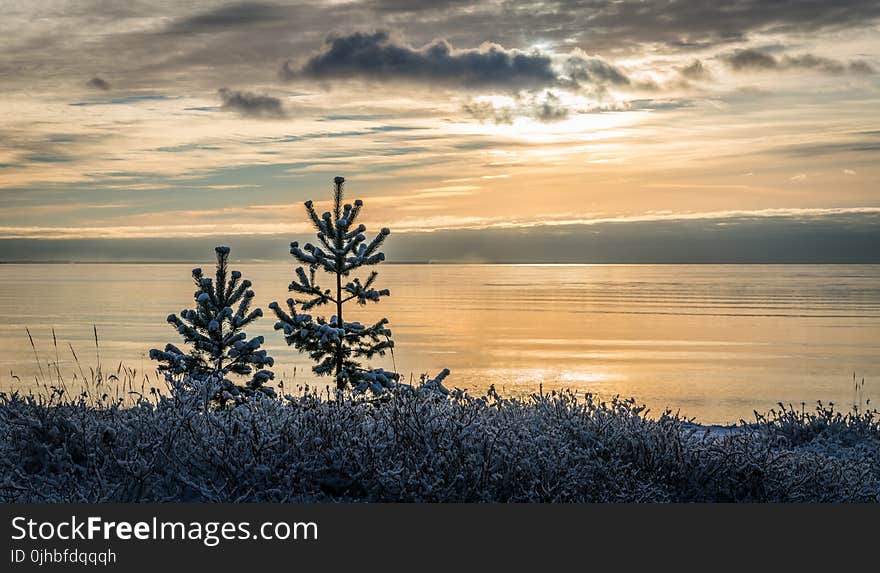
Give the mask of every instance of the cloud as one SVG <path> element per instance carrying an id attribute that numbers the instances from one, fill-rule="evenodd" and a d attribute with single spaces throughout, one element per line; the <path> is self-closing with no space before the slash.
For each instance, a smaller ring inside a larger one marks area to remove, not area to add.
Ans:
<path id="1" fill-rule="evenodd" d="M 446 38 L 457 47 L 476 47 L 487 38 L 504 47 L 528 50 L 534 45 L 579 47 L 607 57 L 637 57 L 645 52 L 676 52 L 733 45 L 755 37 L 788 39 L 799 44 L 811 42 L 825 32 L 832 41 L 871 41 L 866 29 L 878 23 L 880 4 L 873 0 L 840 0 L 826 3 L 816 0 L 734 0 L 718 3 L 701 0 L 588 0 L 544 0 L 526 3 L 449 0 L 440 5 L 424 0 L 370 0 L 339 2 L 318 2 L 201 0 L 197 2 L 78 2 L 76 10 L 64 10 L 63 25 L 37 2 L 13 2 L 5 16 L 13 25 L 3 52 L 4 84 L 26 85 L 36 80 L 80 84 L 97 70 L 114 70 L 113 84 L 135 89 L 166 89 L 173 83 L 175 88 L 188 93 L 225 84 L 231 76 L 239 86 L 265 81 L 262 65 L 291 58 L 293 71 L 329 30 L 401 29 L 418 47 L 434 38 Z M 57 71 L 40 79 L 39 68 Z M 40 62 L 26 67 L 23 62 Z"/>
<path id="2" fill-rule="evenodd" d="M 285 118 L 286 114 L 280 99 L 275 97 L 244 91 L 232 90 L 224 87 L 218 90 L 218 94 L 222 101 L 221 109 L 225 111 L 234 111 L 245 117 L 268 118 Z"/>
<path id="3" fill-rule="evenodd" d="M 689 80 L 694 80 L 698 81 L 703 80 L 707 80 L 711 78 L 711 71 L 698 59 L 694 59 L 691 64 L 688 65 L 679 69 L 679 73 L 685 78 Z"/>
<path id="4" fill-rule="evenodd" d="M 780 63 L 781 67 L 786 68 L 800 68 L 813 69 L 832 74 L 839 74 L 846 71 L 846 65 L 838 61 L 828 58 L 821 57 L 810 54 L 804 54 L 796 56 L 784 56 Z"/>
<path id="5" fill-rule="evenodd" d="M 585 84 L 600 84 L 627 85 L 631 83 L 630 79 L 619 69 L 601 58 L 589 56 L 577 49 L 565 61 L 564 68 L 566 77 L 576 85 Z"/>
<path id="6" fill-rule="evenodd" d="M 663 45 L 677 51 L 705 50 L 720 45 L 730 45 L 758 34 L 798 34 L 870 27 L 880 16 L 880 4 L 872 0 L 841 0 L 825 2 L 817 0 L 728 0 L 724 2 L 707 2 L 703 0 L 589 0 L 545 0 L 529 3 L 464 1 L 434 3 L 427 0 L 373 0 L 366 4 L 376 12 L 358 12 L 358 16 L 367 20 L 358 25 L 375 25 L 375 19 L 407 23 L 409 33 L 415 28 L 429 31 L 435 35 L 454 34 L 456 38 L 476 38 L 491 30 L 494 40 L 505 45 L 542 41 L 560 44 L 573 40 L 595 52 L 610 50 L 631 50 L 639 45 Z"/>
<path id="7" fill-rule="evenodd" d="M 108 91 L 111 87 L 110 83 L 100 77 L 96 76 L 85 82 L 87 87 L 103 91 Z"/>
<path id="8" fill-rule="evenodd" d="M 163 101 L 175 99 L 174 97 L 162 95 L 136 95 L 103 100 L 93 100 L 81 102 L 75 102 L 67 105 L 77 107 L 86 107 L 104 105 L 134 105 L 149 102 Z"/>
<path id="9" fill-rule="evenodd" d="M 499 104 L 489 99 L 481 99 L 470 101 L 462 106 L 462 111 L 467 115 L 483 123 L 510 124 L 518 117 L 525 117 L 546 123 L 557 122 L 568 118 L 570 114 L 569 108 L 563 104 L 559 96 L 555 93 L 549 90 L 539 94 L 531 94 L 518 96 L 514 98 L 505 98 L 511 103 Z"/>
<path id="10" fill-rule="evenodd" d="M 777 60 L 774 56 L 758 50 L 752 49 L 741 49 L 733 52 L 722 57 L 730 67 L 735 70 L 750 70 L 761 69 L 768 70 L 777 68 L 779 64 Z"/>
<path id="11" fill-rule="evenodd" d="M 634 0 L 592 0 L 586 10 L 582 0 L 551 0 L 538 5 L 532 5 L 514 14 L 521 19 L 529 18 L 535 28 L 545 30 L 546 37 L 572 35 L 577 31 L 588 29 L 591 46 L 595 49 L 627 47 L 636 44 L 663 44 L 678 50 L 702 50 L 718 45 L 741 41 L 757 33 L 786 34 L 870 27 L 880 16 L 880 4 L 871 0 L 841 0 L 837 2 L 802 0 L 730 0 L 723 2 L 707 2 L 700 0 L 657 0 L 653 2 Z"/>
<path id="12" fill-rule="evenodd" d="M 320 52 L 310 57 L 300 69 L 294 71 L 287 62 L 280 73 L 285 80 L 300 77 L 323 79 L 367 78 L 381 80 L 404 80 L 433 82 L 472 87 L 535 88 L 553 84 L 557 80 L 550 56 L 537 52 L 527 53 L 516 50 L 508 50 L 497 44 L 485 43 L 477 49 L 456 49 L 445 40 L 437 40 L 420 48 L 415 48 L 383 31 L 370 34 L 360 33 L 329 38 Z"/>
<path id="13" fill-rule="evenodd" d="M 545 92 L 543 99 L 536 101 L 532 104 L 532 116 L 539 121 L 547 123 L 559 121 L 569 118 L 569 109 L 561 104 L 560 98 L 554 92 Z"/>
<path id="14" fill-rule="evenodd" d="M 270 22 L 278 19 L 283 14 L 279 6 L 257 2 L 241 2 L 226 5 L 175 20 L 166 31 L 172 33 L 197 33 L 222 31 L 263 22 Z"/>
<path id="15" fill-rule="evenodd" d="M 368 0 L 364 3 L 379 12 L 404 13 L 414 13 L 435 10 L 449 9 L 458 6 L 467 7 L 476 3 L 472 0 Z"/>
<path id="16" fill-rule="evenodd" d="M 832 141 L 816 141 L 808 143 L 790 144 L 779 146 L 770 150 L 771 153 L 780 154 L 795 157 L 812 157 L 836 154 L 877 154 L 880 150 L 880 131 L 870 130 L 853 132 L 836 138 Z"/>
<path id="17" fill-rule="evenodd" d="M 872 74 L 876 72 L 876 71 L 871 65 L 866 62 L 862 60 L 854 60 L 849 62 L 849 70 L 854 73 L 861 74 Z"/>
<path id="18" fill-rule="evenodd" d="M 757 71 L 784 70 L 797 68 L 814 70 L 830 74 L 840 74 L 848 71 L 859 74 L 869 74 L 875 71 L 871 65 L 861 60 L 853 60 L 847 63 L 832 59 L 811 54 L 787 55 L 778 58 L 766 52 L 755 49 L 742 49 L 726 54 L 722 58 L 729 67 L 736 71 Z"/>
<path id="19" fill-rule="evenodd" d="M 390 261 L 460 260 L 463 253 L 473 253 L 490 262 L 646 263 L 677 262 L 683 263 L 720 262 L 879 263 L 880 253 L 875 247 L 880 239 L 880 208 L 854 208 L 850 209 L 780 209 L 656 215 L 580 220 L 576 214 L 561 214 L 545 224 L 468 216 L 439 218 L 432 233 L 424 233 L 423 218 L 389 223 L 398 238 L 387 249 Z M 199 260 L 214 244 L 232 244 L 241 259 L 286 260 L 290 257 L 283 245 L 308 233 L 308 224 L 269 225 L 258 223 L 226 227 L 198 224 L 191 225 L 94 228 L 0 227 L 0 260 Z"/>
<path id="20" fill-rule="evenodd" d="M 500 106 L 496 107 L 491 101 L 475 101 L 463 104 L 463 111 L 468 115 L 476 119 L 482 123 L 488 122 L 492 122 L 496 124 L 511 124 L 513 121 L 514 109 L 510 106 Z"/>
<path id="21" fill-rule="evenodd" d="M 576 88 L 599 85 L 630 85 L 631 81 L 619 68 L 598 57 L 590 56 L 579 50 L 560 57 L 538 51 L 526 52 L 487 42 L 477 48 L 457 49 L 445 40 L 439 39 L 419 48 L 411 46 L 403 40 L 385 31 L 372 33 L 356 33 L 328 38 L 322 50 L 313 55 L 297 68 L 288 60 L 282 65 L 279 75 L 283 80 L 290 81 L 300 78 L 319 79 L 344 79 L 357 78 L 383 81 L 398 80 L 450 85 L 469 88 L 536 89 L 557 86 Z"/>

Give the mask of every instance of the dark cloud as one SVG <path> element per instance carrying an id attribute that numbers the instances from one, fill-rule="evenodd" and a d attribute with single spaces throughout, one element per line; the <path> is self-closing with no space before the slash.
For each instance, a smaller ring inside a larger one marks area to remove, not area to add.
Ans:
<path id="1" fill-rule="evenodd" d="M 92 78 L 86 82 L 86 86 L 90 88 L 99 90 L 103 91 L 107 91 L 112 87 L 107 81 L 100 77 L 97 76 Z"/>
<path id="2" fill-rule="evenodd" d="M 428 234 L 397 234 L 398 239 L 386 250 L 390 261 L 458 261 L 472 259 L 495 263 L 610 263 L 647 264 L 672 263 L 805 263 L 880 263 L 880 250 L 875 248 L 880 236 L 880 219 L 877 214 L 846 214 L 837 216 L 803 217 L 729 217 L 710 220 L 688 220 L 624 222 L 518 229 L 438 231 Z"/>
<path id="3" fill-rule="evenodd" d="M 412 46 L 422 46 L 442 37 L 455 47 L 476 47 L 485 41 L 526 51 L 538 43 L 555 52 L 577 48 L 604 58 L 688 50 L 718 51 L 735 42 L 745 42 L 762 32 L 802 46 L 822 34 L 837 34 L 840 30 L 874 26 L 880 16 L 880 4 L 874 0 L 731 0 L 719 3 L 700 0 L 540 0 L 533 2 L 498 0 L 494 2 L 374 0 L 344 2 L 236 2 L 205 0 L 194 2 L 164 3 L 160 9 L 151 2 L 81 2 L 64 9 L 64 28 L 55 33 L 14 33 L 0 56 L 0 71 L 6 85 L 40 81 L 35 63 L 60 72 L 40 80 L 81 83 L 97 70 L 114 70 L 113 87 L 135 90 L 163 89 L 171 84 L 177 89 L 203 89 L 226 84 L 232 77 L 238 86 L 267 82 L 266 65 L 274 66 L 289 58 L 296 64 L 308 57 L 328 32 L 347 33 L 354 30 L 393 29 L 405 33 Z M 16 19 L 51 20 L 39 3 L 15 3 Z M 865 73 L 867 63 L 849 65 L 850 71 Z M 290 65 L 288 71 L 298 71 L 298 65 Z"/>
<path id="4" fill-rule="evenodd" d="M 767 70 L 776 69 L 779 64 L 775 57 L 762 51 L 751 49 L 742 49 L 727 55 L 723 58 L 730 67 L 735 70 L 753 70 L 760 69 Z"/>
<path id="5" fill-rule="evenodd" d="M 814 69 L 832 74 L 837 74 L 842 73 L 848 69 L 846 65 L 833 59 L 816 56 L 812 54 L 805 54 L 796 56 L 784 56 L 780 63 L 783 68 L 788 67 Z"/>
<path id="6" fill-rule="evenodd" d="M 418 49 L 387 32 L 380 31 L 373 33 L 357 33 L 329 38 L 320 52 L 307 59 L 301 67 L 295 69 L 289 60 L 280 69 L 280 78 L 290 81 L 299 78 L 322 79 L 343 79 L 358 78 L 384 81 L 403 80 L 478 88 L 534 89 L 558 86 L 577 88 L 612 85 L 627 86 L 633 83 L 620 69 L 600 58 L 578 53 L 567 55 L 558 66 L 551 55 L 537 51 L 525 52 L 490 43 L 483 43 L 479 48 L 457 49 L 445 40 L 436 40 Z"/>
<path id="7" fill-rule="evenodd" d="M 444 37 L 459 46 L 486 38 L 509 47 L 521 47 L 543 42 L 580 48 L 604 55 L 614 52 L 639 52 L 646 45 L 662 44 L 676 51 L 705 50 L 746 40 L 758 33 L 800 34 L 871 26 L 880 15 L 880 4 L 872 0 L 840 0 L 825 2 L 818 0 L 730 0 L 723 2 L 708 2 L 700 0 L 546 0 L 533 2 L 499 1 L 444 2 L 440 4 L 427 0 L 374 0 L 350 9 L 361 19 L 355 26 L 402 27 L 409 37 L 423 42 L 435 37 Z M 336 23 L 337 29 L 345 29 L 343 24 Z M 350 25 L 351 19 L 341 16 Z"/>
<path id="8" fill-rule="evenodd" d="M 692 63 L 679 69 L 680 74 L 685 78 L 689 80 L 694 80 L 698 81 L 703 80 L 707 80 L 711 78 L 711 72 L 699 59 L 695 59 Z"/>
<path id="9" fill-rule="evenodd" d="M 702 49 L 744 40 L 756 33 L 802 33 L 870 26 L 880 15 L 880 4 L 872 0 L 842 0 L 831 2 L 812 0 L 730 0 L 723 2 L 707 2 L 700 0 L 657 0 L 650 2 L 635 0 L 560 0 L 545 2 L 538 6 L 530 4 L 519 11 L 520 18 L 530 17 L 535 28 L 555 24 L 561 32 L 574 33 L 593 49 L 609 47 L 625 47 L 634 43 L 662 43 L 681 50 Z M 563 23 L 569 17 L 570 24 Z"/>
<path id="10" fill-rule="evenodd" d="M 514 111 L 512 107 L 507 106 L 497 107 L 490 101 L 467 102 L 463 107 L 463 111 L 468 115 L 476 119 L 482 123 L 489 122 L 497 124 L 511 124 L 513 121 Z"/>
<path id="11" fill-rule="evenodd" d="M 532 106 L 533 117 L 539 121 L 549 123 L 563 120 L 569 117 L 569 109 L 562 104 L 559 97 L 552 92 L 546 92 L 542 99 L 535 101 Z"/>
<path id="12" fill-rule="evenodd" d="M 629 78 L 619 69 L 601 58 L 577 55 L 572 55 L 566 59 L 564 67 L 566 77 L 576 84 L 600 84 L 627 85 L 631 83 Z"/>
<path id="13" fill-rule="evenodd" d="M 367 78 L 381 80 L 407 80 L 445 83 L 471 87 L 535 88 L 552 84 L 557 80 L 550 56 L 538 53 L 527 53 L 506 49 L 496 44 L 485 44 L 479 48 L 457 50 L 444 40 L 437 40 L 421 48 L 415 48 L 381 31 L 369 34 L 359 33 L 329 38 L 321 52 L 309 58 L 299 70 L 293 71 L 287 63 L 282 70 L 282 75 L 288 78 L 299 76 L 318 79 Z"/>
<path id="14" fill-rule="evenodd" d="M 167 32 L 174 33 L 197 33 L 223 31 L 264 22 L 270 22 L 283 18 L 284 12 L 278 5 L 255 2 L 240 2 L 226 5 L 176 20 L 168 27 Z"/>
<path id="15" fill-rule="evenodd" d="M 233 111 L 247 117 L 268 118 L 280 118 L 287 117 L 280 98 L 250 92 L 233 90 L 226 88 L 219 88 L 218 94 L 222 102 L 221 109 L 227 111 Z"/>
<path id="16" fill-rule="evenodd" d="M 101 100 L 93 100 L 82 102 L 75 102 L 67 105 L 77 107 L 84 107 L 104 105 L 132 105 L 147 102 L 171 100 L 176 98 L 171 96 L 159 95 L 142 95 L 130 96 Z"/>
<path id="17" fill-rule="evenodd" d="M 808 218 L 786 217 L 761 218 L 731 217 L 712 220 L 688 220 L 627 222 L 509 230 L 482 230 L 436 231 L 430 236 L 399 234 L 398 239 L 387 251 L 390 261 L 457 261 L 469 258 L 496 263 L 627 263 L 631 264 L 690 263 L 880 263 L 880 251 L 875 246 L 880 237 L 880 221 L 876 215 L 855 215 Z"/>
<path id="18" fill-rule="evenodd" d="M 563 105 L 558 95 L 550 91 L 548 91 L 539 96 L 532 96 L 516 99 L 515 105 L 503 106 L 496 106 L 490 101 L 475 101 L 465 104 L 462 109 L 464 113 L 482 123 L 491 122 L 497 124 L 511 124 L 516 117 L 528 117 L 542 122 L 549 123 L 560 121 L 569 118 L 570 110 Z"/>
<path id="19" fill-rule="evenodd" d="M 869 74 L 875 71 L 869 64 L 860 60 L 853 60 L 847 63 L 832 59 L 811 54 L 791 55 L 785 55 L 779 58 L 764 51 L 753 49 L 740 49 L 721 57 L 728 66 L 737 71 L 757 71 L 799 69 L 810 69 L 830 74 L 840 74 L 848 71 L 859 74 Z"/>
<path id="20" fill-rule="evenodd" d="M 403 13 L 412 13 L 425 12 L 435 10 L 446 10 L 458 7 L 467 7 L 475 4 L 474 0 L 367 0 L 364 5 L 378 12 Z"/>
<path id="21" fill-rule="evenodd" d="M 416 38 L 443 36 L 460 43 L 489 35 L 492 40 L 508 46 L 518 46 L 547 41 L 579 46 L 594 53 L 603 53 L 607 50 L 637 50 L 643 44 L 663 44 L 676 50 L 702 50 L 745 40 L 757 33 L 789 34 L 868 27 L 880 17 L 880 4 L 873 0 L 727 0 L 723 2 L 708 2 L 701 0 L 547 0 L 536 2 L 516 2 L 512 0 L 491 3 L 477 0 L 469 2 L 442 0 L 436 3 L 431 0 L 373 0 L 361 5 L 372 11 L 360 25 L 398 25 L 405 21 L 407 35 Z"/>
<path id="22" fill-rule="evenodd" d="M 307 57 L 328 32 L 373 29 L 394 29 L 406 34 L 413 46 L 422 46 L 440 37 L 457 47 L 474 47 L 487 40 L 505 47 L 526 50 L 536 44 L 548 45 L 555 51 L 579 48 L 603 57 L 690 50 L 716 51 L 735 42 L 744 42 L 762 33 L 804 44 L 823 34 L 838 34 L 840 30 L 871 27 L 880 19 L 880 4 L 874 0 L 729 0 L 721 3 L 702 0 L 539 0 L 532 2 L 494 1 L 369 0 L 358 2 L 236 2 L 204 0 L 196 2 L 163 3 L 160 9 L 152 2 L 77 2 L 63 9 L 64 27 L 50 33 L 26 27 L 11 34 L 0 57 L 0 72 L 5 84 L 33 84 L 35 80 L 79 83 L 97 70 L 114 70 L 113 85 L 137 90 L 158 89 L 168 86 L 202 89 L 225 84 L 231 76 L 239 86 L 267 81 L 265 65 L 273 66 L 289 58 L 296 63 Z M 10 6 L 11 17 L 21 21 L 50 22 L 55 11 L 35 2 L 18 2 Z M 849 65 L 852 72 L 865 72 L 867 63 Z M 40 68 L 59 70 L 40 79 Z"/>
<path id="23" fill-rule="evenodd" d="M 732 216 L 712 219 L 624 222 L 511 229 L 454 230 L 429 233 L 396 233 L 386 249 L 389 261 L 397 263 L 408 262 L 478 260 L 499 263 L 821 263 L 880 264 L 880 216 L 876 213 L 846 213 L 815 216 L 789 216 L 767 217 Z M 277 235 L 251 236 L 219 235 L 214 237 L 189 238 L 184 241 L 172 238 L 140 239 L 0 239 L 0 261 L 199 261 L 217 244 L 231 245 L 240 260 L 289 260 L 287 245 L 292 240 L 304 240 L 301 236 Z"/>
<path id="24" fill-rule="evenodd" d="M 775 148 L 770 152 L 795 157 L 813 157 L 837 154 L 867 154 L 874 155 L 880 152 L 880 132 L 864 131 L 850 134 L 841 141 L 808 143 L 782 146 Z"/>
<path id="25" fill-rule="evenodd" d="M 290 60 L 285 60 L 282 64 L 278 72 L 278 78 L 283 81 L 294 81 L 298 76 L 297 71 L 293 68 Z"/>
<path id="26" fill-rule="evenodd" d="M 853 60 L 855 61 L 850 61 L 849 66 L 850 71 L 857 74 L 872 74 L 876 72 L 876 71 L 871 65 L 864 61 L 860 60 Z"/>

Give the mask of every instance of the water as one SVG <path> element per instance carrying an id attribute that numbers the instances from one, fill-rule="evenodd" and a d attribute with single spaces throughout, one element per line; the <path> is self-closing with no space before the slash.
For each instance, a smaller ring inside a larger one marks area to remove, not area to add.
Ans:
<path id="1" fill-rule="evenodd" d="M 407 376 L 451 368 L 450 385 L 480 391 L 492 384 L 505 395 L 564 387 L 605 396 L 633 396 L 658 411 L 666 406 L 705 422 L 731 422 L 782 402 L 799 405 L 821 399 L 849 409 L 856 398 L 852 376 L 866 379 L 864 395 L 880 398 L 880 266 L 620 265 L 531 266 L 527 265 L 387 265 L 381 268 L 380 283 L 392 289 L 392 297 L 346 316 L 364 321 L 386 315 L 390 319 L 398 351 L 374 365 L 396 368 Z M 75 369 L 67 343 L 71 343 L 86 366 L 96 363 L 92 326 L 96 324 L 100 339 L 100 359 L 106 370 L 120 361 L 141 371 L 151 370 L 147 350 L 180 340 L 164 318 L 191 305 L 193 288 L 188 265 L 11 265 L 0 266 L 0 386 L 31 387 L 38 368 L 24 329 L 27 325 L 34 335 L 43 369 L 56 358 L 50 329 L 56 328 L 62 372 Z M 313 382 L 308 361 L 286 346 L 267 315 L 250 332 L 265 335 L 279 374 L 296 383 Z M 232 265 L 253 281 L 260 306 L 286 297 L 293 266 L 282 263 Z"/>

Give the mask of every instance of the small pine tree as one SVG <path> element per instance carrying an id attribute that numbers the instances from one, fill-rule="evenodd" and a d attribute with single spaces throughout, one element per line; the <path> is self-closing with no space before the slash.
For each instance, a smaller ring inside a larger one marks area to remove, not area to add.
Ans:
<path id="1" fill-rule="evenodd" d="M 261 346 L 265 340 L 260 335 L 249 340 L 243 329 L 263 314 L 260 308 L 250 310 L 254 295 L 251 281 L 244 279 L 239 271 L 228 271 L 229 247 L 219 246 L 215 248 L 217 262 L 215 280 L 204 276 L 201 268 L 192 269 L 192 276 L 198 289 L 194 294 L 196 309 L 182 310 L 179 317 L 173 313 L 166 318 L 193 348 L 188 354 L 169 343 L 163 352 L 157 349 L 150 350 L 150 358 L 160 362 L 159 370 L 167 372 L 169 376 L 180 376 L 188 379 L 221 378 L 222 382 L 214 398 L 221 406 L 231 402 L 237 403 L 257 393 L 274 396 L 274 390 L 264 385 L 275 376 L 265 368 L 273 366 L 273 360 Z M 242 386 L 225 378 L 229 373 L 244 377 L 251 376 Z"/>
<path id="2" fill-rule="evenodd" d="M 355 223 L 363 205 L 361 200 L 342 205 L 344 177 L 335 177 L 333 192 L 333 211 L 318 216 L 312 201 L 305 202 L 306 211 L 317 232 L 318 245 L 307 243 L 301 248 L 298 242 L 292 242 L 290 252 L 297 261 L 307 266 L 308 270 L 301 266 L 296 269 L 296 278 L 288 288 L 297 295 L 287 300 L 288 314 L 275 302 L 269 304 L 279 319 L 274 328 L 283 331 L 287 343 L 308 354 L 317 363 L 312 370 L 318 375 L 335 375 L 338 390 L 350 387 L 359 393 L 369 389 L 378 394 L 400 379 L 397 373 L 362 366 L 360 360 L 383 354 L 394 347 L 387 319 L 383 318 L 371 326 L 365 326 L 358 322 L 344 322 L 343 305 L 353 301 L 362 305 L 379 300 L 391 293 L 386 289 L 377 290 L 373 286 L 378 274 L 372 270 L 364 282 L 357 278 L 343 282 L 354 271 L 363 267 L 375 265 L 385 260 L 384 254 L 378 250 L 391 231 L 385 227 L 370 242 L 366 238 L 364 225 Z M 336 306 L 336 314 L 327 319 L 323 317 L 314 318 L 304 312 L 329 303 Z M 335 278 L 335 289 L 325 289 L 317 284 L 315 275 L 318 268 Z"/>

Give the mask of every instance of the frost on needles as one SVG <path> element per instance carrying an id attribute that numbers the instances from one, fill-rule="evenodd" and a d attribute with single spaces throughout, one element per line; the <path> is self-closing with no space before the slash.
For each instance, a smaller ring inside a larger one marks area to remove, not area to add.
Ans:
<path id="1" fill-rule="evenodd" d="M 319 375 L 334 375 L 339 391 L 349 387 L 360 393 L 369 390 L 379 394 L 399 380 L 398 373 L 363 366 L 361 361 L 394 349 L 387 318 L 366 326 L 358 322 L 346 322 L 343 317 L 344 304 L 352 302 L 363 305 L 369 302 L 377 302 L 390 291 L 373 287 L 378 274 L 374 269 L 363 282 L 358 278 L 349 279 L 354 271 L 381 263 L 386 257 L 379 249 L 391 231 L 385 227 L 373 239 L 367 240 L 365 225 L 355 223 L 363 205 L 361 200 L 343 205 L 344 177 L 335 177 L 333 189 L 333 211 L 318 215 L 312 201 L 305 202 L 306 211 L 317 232 L 317 244 L 292 242 L 290 252 L 303 266 L 296 268 L 296 276 L 288 288 L 295 296 L 287 300 L 287 312 L 276 302 L 269 304 L 279 319 L 274 328 L 282 330 L 288 344 L 309 355 L 316 364 L 312 370 Z M 329 317 L 314 317 L 307 311 L 327 304 L 336 305 L 336 314 Z M 318 269 L 328 274 L 335 283 L 330 289 L 319 286 L 316 276 Z"/>
<path id="2" fill-rule="evenodd" d="M 198 289 L 194 294 L 196 308 L 181 311 L 179 317 L 172 313 L 167 320 L 193 349 L 187 353 L 169 343 L 163 351 L 156 349 L 150 350 L 150 358 L 160 362 L 159 371 L 165 371 L 170 382 L 179 385 L 192 385 L 196 390 L 207 379 L 214 381 L 211 401 L 220 405 L 235 404 L 258 393 L 274 397 L 274 390 L 264 385 L 275 376 L 265 368 L 273 366 L 273 359 L 261 347 L 264 341 L 262 335 L 249 339 L 243 329 L 263 315 L 260 308 L 250 310 L 255 292 L 250 289 L 251 281 L 244 279 L 238 270 L 228 271 L 229 247 L 217 246 L 215 252 L 217 261 L 214 280 L 204 276 L 201 268 L 192 269 L 192 276 Z M 227 377 L 233 375 L 245 380 L 238 385 Z"/>

